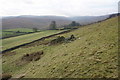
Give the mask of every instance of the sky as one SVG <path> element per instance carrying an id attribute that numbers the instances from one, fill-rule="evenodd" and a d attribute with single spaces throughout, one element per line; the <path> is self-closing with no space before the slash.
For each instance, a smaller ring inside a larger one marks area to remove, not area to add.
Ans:
<path id="1" fill-rule="evenodd" d="M 35 15 L 39 16 L 48 15 L 65 16 L 94 16 L 104 15 L 108 14 L 117 13 L 118 11 L 118 4 L 119 0 L 0 0 L 0 16 L 11 16 L 28 15 Z"/>

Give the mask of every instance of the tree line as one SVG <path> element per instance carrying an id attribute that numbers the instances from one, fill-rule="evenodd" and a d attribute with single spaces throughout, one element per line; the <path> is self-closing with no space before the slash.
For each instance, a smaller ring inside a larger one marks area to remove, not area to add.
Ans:
<path id="1" fill-rule="evenodd" d="M 70 24 L 61 26 L 62 27 L 65 29 L 74 29 L 76 25 L 77 26 L 82 26 L 80 24 L 75 21 L 72 21 Z M 57 28 L 56 21 L 52 21 L 49 27 L 50 30 L 56 30 Z"/>
<path id="2" fill-rule="evenodd" d="M 69 24 L 68 25 L 64 25 L 60 26 L 64 29 L 72 29 L 77 28 L 74 26 L 82 26 L 80 24 L 75 21 L 73 21 Z M 50 25 L 49 26 L 49 30 L 57 30 L 57 26 L 56 21 L 51 21 Z M 38 30 L 38 28 L 33 28 L 33 32 L 37 32 Z"/>

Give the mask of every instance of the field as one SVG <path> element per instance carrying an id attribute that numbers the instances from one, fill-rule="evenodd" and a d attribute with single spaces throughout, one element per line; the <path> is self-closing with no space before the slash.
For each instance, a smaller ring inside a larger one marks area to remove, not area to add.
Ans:
<path id="1" fill-rule="evenodd" d="M 11 51 L 4 53 L 3 58 L 3 73 L 7 73 L 12 74 L 13 78 L 17 78 L 23 76 L 25 77 L 23 78 L 117 78 L 118 76 L 118 58 L 117 60 L 118 52 L 118 30 L 117 17 L 105 21 L 103 22 L 97 23 L 83 27 L 80 28 L 71 32 L 59 35 L 40 41 L 21 47 L 12 51 Z M 45 32 L 41 32 L 25 35 L 12 38 L 4 39 L 3 42 L 3 50 L 7 49 L 13 46 L 22 44 L 39 38 L 45 36 L 56 33 L 58 33 L 58 31 L 47 31 Z M 68 43 L 65 42 L 57 44 L 51 45 L 46 44 L 52 40 L 55 39 L 59 36 L 63 36 L 66 38 L 70 37 L 73 34 L 76 38 L 76 40 L 68 42 Z M 43 53 L 38 61 L 27 61 L 21 60 L 22 57 L 27 54 L 32 54 L 40 52 L 43 51 Z"/>
<path id="2" fill-rule="evenodd" d="M 4 38 L 9 37 L 17 36 L 29 33 L 33 33 L 34 32 L 33 29 L 27 28 L 17 28 L 15 29 L 6 29 L 1 31 L 2 35 L 1 37 L 0 35 L 0 38 Z"/>
<path id="3" fill-rule="evenodd" d="M 43 31 L 30 34 L 23 35 L 15 37 L 7 38 L 2 40 L 2 46 L 3 44 L 2 50 L 5 50 L 13 47 L 16 46 L 26 43 L 28 43 L 41 38 L 42 37 L 51 35 L 57 33 L 64 31 L 65 30 L 45 30 L 47 31 Z"/>
<path id="4" fill-rule="evenodd" d="M 14 29 L 7 29 L 2 31 L 9 31 L 18 32 L 16 31 L 23 32 L 33 32 L 33 29 L 27 28 L 18 28 Z"/>

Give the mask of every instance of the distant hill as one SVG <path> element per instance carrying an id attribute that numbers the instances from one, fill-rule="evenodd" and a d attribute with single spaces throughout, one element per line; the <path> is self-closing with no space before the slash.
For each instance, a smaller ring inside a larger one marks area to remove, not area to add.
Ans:
<path id="1" fill-rule="evenodd" d="M 2 23 L 3 29 L 19 28 L 31 28 L 35 27 L 41 29 L 47 29 L 48 28 L 50 23 L 51 23 L 51 21 L 55 20 L 58 26 L 60 26 L 60 24 L 69 24 L 71 22 L 68 18 L 64 17 L 54 16 L 19 16 L 17 17 L 7 17 L 2 19 Z"/>
<path id="2" fill-rule="evenodd" d="M 120 16 L 120 13 L 116 13 L 118 14 L 112 14 L 107 18 L 111 18 L 115 17 Z"/>
<path id="3" fill-rule="evenodd" d="M 83 25 L 99 21 L 109 18 L 110 15 L 98 16 L 78 16 L 72 17 L 56 16 L 35 16 L 27 15 L 23 15 L 23 16 L 7 17 L 3 17 L 2 20 L 2 28 L 5 29 L 21 28 L 32 28 L 36 27 L 34 28 L 44 29 L 48 29 L 49 25 L 50 25 L 51 21 L 56 21 L 57 25 L 57 27 L 61 27 L 61 25 L 64 25 L 69 24 L 73 21 L 76 21 Z"/>
<path id="4" fill-rule="evenodd" d="M 88 24 L 100 21 L 108 18 L 109 16 L 110 15 L 106 15 L 102 16 L 81 16 L 71 17 L 70 19 L 75 21 L 80 22 L 80 23 L 86 25 L 84 24 Z"/>

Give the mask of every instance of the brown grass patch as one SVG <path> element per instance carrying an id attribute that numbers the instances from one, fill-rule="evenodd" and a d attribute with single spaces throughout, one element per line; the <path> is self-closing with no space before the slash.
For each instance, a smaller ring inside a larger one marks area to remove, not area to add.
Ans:
<path id="1" fill-rule="evenodd" d="M 41 52 L 35 52 L 30 54 L 26 54 L 24 55 L 19 59 L 15 61 L 15 64 L 18 66 L 22 66 L 29 63 L 29 62 L 34 61 L 38 61 L 41 57 L 42 54 L 43 56 L 43 51 L 39 51 Z"/>
<path id="2" fill-rule="evenodd" d="M 0 80 L 8 80 L 13 76 L 10 74 L 2 74 L 2 79 Z"/>
<path id="3" fill-rule="evenodd" d="M 2 56 L 12 56 L 16 54 L 16 52 L 12 51 L 8 51 L 10 52 L 3 53 Z"/>
<path id="4" fill-rule="evenodd" d="M 43 51 L 39 51 L 41 52 L 36 52 L 31 54 L 27 54 L 23 55 L 23 58 L 22 56 L 21 60 L 30 61 L 35 61 L 39 60 L 41 56 L 43 53 Z"/>

